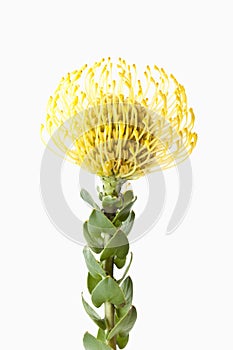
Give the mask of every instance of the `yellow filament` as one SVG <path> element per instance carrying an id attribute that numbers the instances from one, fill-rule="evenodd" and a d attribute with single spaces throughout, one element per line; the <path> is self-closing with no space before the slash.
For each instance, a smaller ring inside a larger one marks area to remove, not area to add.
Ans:
<path id="1" fill-rule="evenodd" d="M 139 80 L 136 64 L 129 65 L 120 57 L 116 65 L 108 58 L 95 63 L 91 68 L 85 64 L 80 70 L 75 70 L 62 78 L 53 96 L 49 98 L 45 125 L 41 129 L 41 133 L 46 129 L 56 148 L 69 160 L 93 173 L 103 176 L 115 176 L 121 178 L 135 179 L 147 173 L 171 167 L 183 161 L 192 151 L 196 145 L 198 135 L 192 131 L 195 120 L 193 109 L 188 107 L 185 89 L 176 79 L 173 75 L 168 76 L 164 69 L 154 65 L 153 69 L 147 66 L 144 73 L 145 80 Z"/>

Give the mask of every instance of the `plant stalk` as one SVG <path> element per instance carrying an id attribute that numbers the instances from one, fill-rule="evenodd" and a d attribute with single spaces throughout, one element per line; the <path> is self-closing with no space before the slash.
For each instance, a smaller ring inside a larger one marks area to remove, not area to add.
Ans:
<path id="1" fill-rule="evenodd" d="M 118 197 L 122 186 L 125 181 L 126 180 L 120 180 L 113 177 L 106 177 L 108 178 L 103 177 L 102 179 L 103 183 L 103 192 L 105 196 L 107 196 Z M 107 329 L 108 333 L 109 332 L 114 328 L 115 324 L 115 309 L 114 305 L 109 302 L 105 302 L 105 317 Z M 113 278 L 114 272 L 114 259 L 115 258 L 111 257 L 105 260 L 104 264 L 104 268 L 107 274 L 108 275 Z M 117 336 L 115 336 L 108 341 L 108 345 L 114 350 L 117 350 L 116 337 Z M 112 221 L 114 218 L 116 214 L 117 208 L 112 212 L 108 212 L 108 210 L 104 210 L 104 214 L 108 217 L 108 219 Z M 105 234 L 105 245 L 111 237 L 107 234 Z"/>
<path id="2" fill-rule="evenodd" d="M 114 328 L 115 322 L 115 309 L 114 305 L 109 302 L 105 302 L 105 318 L 108 332 L 109 331 L 110 331 Z M 114 263 L 114 259 L 110 257 L 111 258 L 106 259 L 105 264 L 105 270 L 108 275 L 112 277 L 113 277 L 113 271 Z M 114 350 L 116 350 L 116 337 L 114 337 L 108 341 L 108 345 Z"/>

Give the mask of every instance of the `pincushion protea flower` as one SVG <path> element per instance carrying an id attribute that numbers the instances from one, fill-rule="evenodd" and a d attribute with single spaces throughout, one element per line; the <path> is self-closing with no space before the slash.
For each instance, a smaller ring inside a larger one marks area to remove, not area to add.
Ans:
<path id="1" fill-rule="evenodd" d="M 123 191 L 122 186 L 128 179 L 136 179 L 148 173 L 169 168 L 185 160 L 196 145 L 197 135 L 192 131 L 194 124 L 194 114 L 192 109 L 188 108 L 187 99 L 184 87 L 178 83 L 173 75 L 168 76 L 162 68 L 146 66 L 143 81 L 138 80 L 136 66 L 128 64 L 120 58 L 118 64 L 114 66 L 110 58 L 96 63 L 91 67 L 85 65 L 79 70 L 67 74 L 60 82 L 54 94 L 49 100 L 47 109 L 46 128 L 58 153 L 72 162 L 101 177 L 103 184 L 102 190 L 98 190 L 101 208 L 86 190 L 81 189 L 81 197 L 93 207 L 90 217 L 83 225 L 83 232 L 87 245 L 83 251 L 88 271 L 87 283 L 92 302 L 97 309 L 104 303 L 106 315 L 102 319 L 93 308 L 82 298 L 84 309 L 99 328 L 96 338 L 87 332 L 84 336 L 83 341 L 86 350 L 108 350 L 126 347 L 129 339 L 129 334 L 137 318 L 136 308 L 132 305 L 133 293 L 133 283 L 128 273 L 132 260 L 132 255 L 123 275 L 118 281 L 114 276 L 114 268 L 122 269 L 125 265 L 129 251 L 128 236 L 133 226 L 135 215 L 132 208 L 136 198 L 131 190 Z M 95 254 L 100 254 L 98 262 Z"/>
<path id="2" fill-rule="evenodd" d="M 196 144 L 197 136 L 192 130 L 194 123 L 194 114 L 192 108 L 188 108 L 187 99 L 184 87 L 178 83 L 172 74 L 169 78 L 165 70 L 156 66 L 152 68 L 147 66 L 144 73 L 144 81 L 137 80 L 137 70 L 135 64 L 129 66 L 123 59 L 119 59 L 118 65 L 113 65 L 110 58 L 106 61 L 103 59 L 90 67 L 86 65 L 62 78 L 53 96 L 49 100 L 47 109 L 46 130 L 54 139 L 54 143 L 69 160 L 100 176 L 113 176 L 117 178 L 135 179 L 150 172 L 168 168 L 183 161 L 192 151 Z M 59 132 L 53 133 L 60 127 Z"/>

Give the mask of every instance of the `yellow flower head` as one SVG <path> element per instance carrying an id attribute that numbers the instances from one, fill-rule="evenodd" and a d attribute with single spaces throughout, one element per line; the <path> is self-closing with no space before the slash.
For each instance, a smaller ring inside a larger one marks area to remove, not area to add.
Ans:
<path id="1" fill-rule="evenodd" d="M 46 128 L 54 144 L 71 161 L 100 176 L 127 179 L 135 179 L 147 173 L 171 167 L 183 161 L 192 151 L 196 144 L 197 134 L 192 131 L 194 123 L 194 114 L 192 109 L 188 108 L 187 99 L 184 87 L 178 83 L 173 75 L 168 76 L 162 68 L 147 66 L 140 81 L 135 64 L 129 65 L 121 57 L 116 65 L 108 58 L 95 63 L 91 68 L 85 65 L 80 69 L 68 74 L 62 78 L 53 96 L 49 98 L 47 110 Z"/>

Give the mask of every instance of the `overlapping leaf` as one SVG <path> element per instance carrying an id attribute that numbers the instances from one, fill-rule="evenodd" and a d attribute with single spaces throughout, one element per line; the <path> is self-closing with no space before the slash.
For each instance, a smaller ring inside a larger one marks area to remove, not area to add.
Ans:
<path id="1" fill-rule="evenodd" d="M 122 222 L 124 222 L 128 217 L 130 213 L 130 211 L 133 205 L 137 198 L 135 197 L 133 200 L 126 205 L 120 210 L 119 210 L 114 219 L 113 222 L 116 226 L 120 226 Z"/>
<path id="2" fill-rule="evenodd" d="M 122 223 L 121 227 L 120 227 L 123 232 L 127 235 L 129 234 L 133 226 L 134 221 L 135 219 L 135 215 L 134 211 L 131 211 L 127 219 Z"/>
<path id="3" fill-rule="evenodd" d="M 99 282 L 95 288 L 92 292 L 92 300 L 93 304 L 97 307 L 100 307 L 103 303 L 107 301 L 117 306 L 118 306 L 125 303 L 125 298 L 122 290 L 118 284 L 114 279 L 109 276 L 106 277 L 106 278 Z"/>
<path id="4" fill-rule="evenodd" d="M 84 247 L 83 252 L 87 267 L 90 273 L 94 278 L 99 278 L 97 277 L 101 276 L 105 277 L 106 276 L 106 272 L 105 271 L 102 267 L 100 263 L 96 260 L 94 256 L 88 247 Z"/>
<path id="5" fill-rule="evenodd" d="M 83 226 L 83 234 L 86 241 L 88 245 L 94 252 L 98 254 L 99 253 L 102 251 L 104 244 L 103 236 L 102 238 L 101 235 L 97 236 L 91 235 L 88 229 L 88 222 L 86 221 Z"/>
<path id="6" fill-rule="evenodd" d="M 101 319 L 101 318 L 95 311 L 85 300 L 82 295 L 82 302 L 85 310 L 89 316 L 101 329 L 105 330 L 106 328 L 106 324 L 104 319 Z"/>
<path id="7" fill-rule="evenodd" d="M 126 258 L 121 259 L 117 257 L 114 258 L 114 263 L 119 269 L 123 268 L 126 262 Z"/>
<path id="8" fill-rule="evenodd" d="M 117 344 L 121 350 L 122 349 L 125 348 L 128 343 L 129 339 L 129 333 L 127 336 L 123 337 L 122 337 L 119 335 L 118 335 L 116 340 L 117 342 Z"/>
<path id="9" fill-rule="evenodd" d="M 100 259 L 102 261 L 107 259 L 107 258 L 116 256 L 121 259 L 124 259 L 128 253 L 129 249 L 129 243 L 127 238 L 124 232 L 120 230 L 118 230 L 108 242 L 105 247 L 101 254 Z"/>
<path id="10" fill-rule="evenodd" d="M 99 206 L 97 205 L 87 190 L 83 189 L 81 189 L 80 194 L 81 198 L 86 202 L 91 205 L 94 209 L 96 209 L 100 210 Z"/>
<path id="11" fill-rule="evenodd" d="M 115 336 L 119 334 L 121 337 L 125 337 L 128 335 L 130 331 L 133 327 L 136 321 L 137 317 L 137 312 L 135 307 L 133 305 L 129 310 L 127 314 L 117 322 L 113 329 L 110 331 L 107 337 L 107 339 L 111 339 Z"/>
<path id="12" fill-rule="evenodd" d="M 123 201 L 122 201 L 121 197 L 113 197 L 109 195 L 104 197 L 103 196 L 102 203 L 103 207 L 106 212 L 110 213 L 114 213 L 123 205 Z"/>
<path id="13" fill-rule="evenodd" d="M 84 343 L 85 350 L 111 350 L 113 349 L 101 341 L 97 339 L 93 336 L 87 332 L 86 332 L 83 339 L 83 345 Z"/>
<path id="14" fill-rule="evenodd" d="M 99 328 L 98 331 L 97 335 L 97 339 L 103 342 L 107 341 L 106 340 L 106 331 L 101 328 Z"/>
<path id="15" fill-rule="evenodd" d="M 122 277 L 122 278 L 117 281 L 119 284 L 123 281 L 127 274 L 129 270 L 133 259 L 133 255 L 131 251 L 131 253 L 130 260 L 126 269 Z"/>
<path id="16" fill-rule="evenodd" d="M 91 294 L 93 290 L 96 286 L 102 279 L 102 278 L 103 277 L 99 276 L 96 278 L 93 277 L 90 273 L 91 272 L 88 272 L 87 283 L 88 290 L 90 294 Z"/>
<path id="17" fill-rule="evenodd" d="M 119 319 L 125 316 L 125 315 L 129 310 L 131 307 L 133 296 L 133 283 L 130 277 L 128 276 L 124 281 L 121 286 L 125 299 L 125 305 L 119 308 L 118 307 L 116 311 Z"/>
<path id="18" fill-rule="evenodd" d="M 94 209 L 91 214 L 87 224 L 88 226 L 88 230 L 92 236 L 97 238 L 102 237 L 101 235 L 102 233 L 106 233 L 110 235 L 112 235 L 116 232 L 116 228 L 110 220 L 105 216 L 103 212 L 99 211 Z"/>

